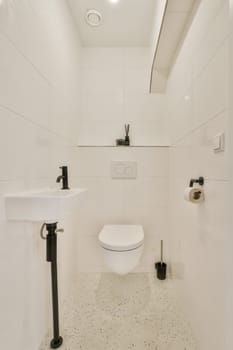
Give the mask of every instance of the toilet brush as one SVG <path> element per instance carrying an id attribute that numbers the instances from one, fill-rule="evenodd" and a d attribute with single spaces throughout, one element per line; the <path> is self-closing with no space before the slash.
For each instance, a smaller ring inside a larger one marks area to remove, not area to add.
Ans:
<path id="1" fill-rule="evenodd" d="M 155 268 L 157 271 L 157 278 L 161 280 L 165 280 L 166 278 L 166 272 L 167 264 L 163 262 L 163 240 L 161 240 L 161 258 L 160 262 L 155 263 Z"/>

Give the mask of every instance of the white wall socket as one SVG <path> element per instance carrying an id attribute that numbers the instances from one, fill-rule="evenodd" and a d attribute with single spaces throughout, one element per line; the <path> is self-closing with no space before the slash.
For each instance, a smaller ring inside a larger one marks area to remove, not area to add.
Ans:
<path id="1" fill-rule="evenodd" d="M 219 133 L 218 135 L 217 133 L 213 139 L 213 149 L 215 153 L 224 151 L 225 145 L 225 134 L 223 133 Z"/>

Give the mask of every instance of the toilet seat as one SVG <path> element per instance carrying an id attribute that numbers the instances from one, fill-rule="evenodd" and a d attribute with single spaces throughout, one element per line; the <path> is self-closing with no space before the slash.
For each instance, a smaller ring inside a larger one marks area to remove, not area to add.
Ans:
<path id="1" fill-rule="evenodd" d="M 134 250 L 140 247 L 144 242 L 144 234 L 143 229 L 141 225 L 105 225 L 101 231 L 98 236 L 100 244 L 104 249 L 112 251 L 119 251 L 117 252 Z"/>

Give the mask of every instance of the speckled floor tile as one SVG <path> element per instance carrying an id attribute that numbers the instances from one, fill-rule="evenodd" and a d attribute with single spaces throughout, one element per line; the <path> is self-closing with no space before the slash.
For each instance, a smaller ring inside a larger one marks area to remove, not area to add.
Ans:
<path id="1" fill-rule="evenodd" d="M 92 274 L 80 274 L 69 298 L 62 307 L 62 328 L 61 332 L 64 338 L 64 343 L 60 350 L 198 350 L 190 327 L 185 319 L 174 292 L 172 280 L 160 281 L 151 273 L 144 273 L 130 274 L 126 276 L 118 276 L 110 273 Z M 50 337 L 49 333 L 39 349 L 48 350 Z"/>

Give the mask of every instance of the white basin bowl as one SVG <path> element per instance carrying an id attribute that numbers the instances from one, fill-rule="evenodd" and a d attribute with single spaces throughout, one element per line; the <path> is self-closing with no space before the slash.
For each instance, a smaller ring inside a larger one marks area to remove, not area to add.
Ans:
<path id="1" fill-rule="evenodd" d="M 27 221 L 40 221 L 48 223 L 56 222 L 71 214 L 76 210 L 83 201 L 86 195 L 87 191 L 86 189 L 75 188 L 68 190 L 46 189 L 6 195 L 5 198 L 6 215 L 8 220 Z"/>

